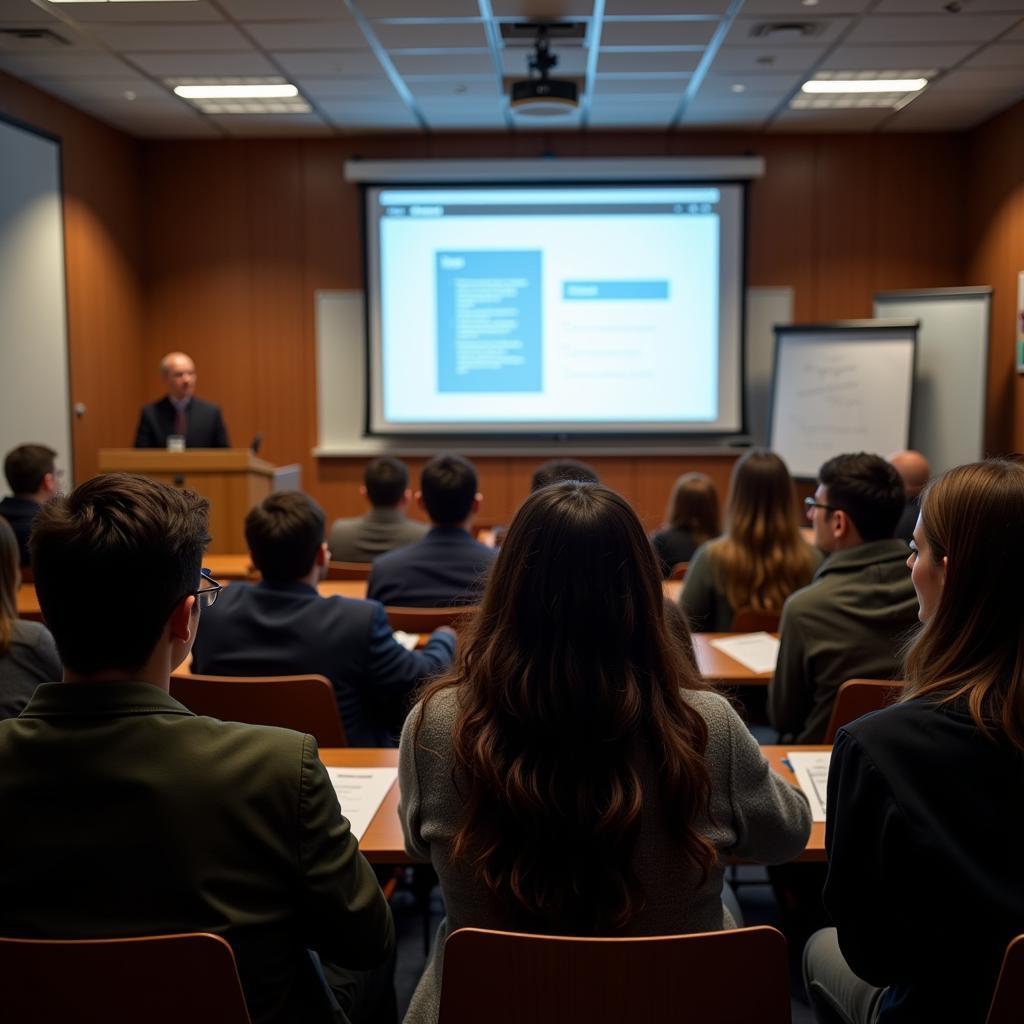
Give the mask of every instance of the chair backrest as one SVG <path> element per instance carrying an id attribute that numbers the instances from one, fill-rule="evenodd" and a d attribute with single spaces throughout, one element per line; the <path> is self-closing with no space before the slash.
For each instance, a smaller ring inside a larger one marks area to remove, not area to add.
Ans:
<path id="1" fill-rule="evenodd" d="M 251 1024 L 230 944 L 208 932 L 135 938 L 90 940 L 49 940 L 0 938 L 0 988 L 3 992 L 3 1019 L 11 1021 L 43 1021 L 53 1024 L 93 1021 L 116 1024 Z"/>
<path id="2" fill-rule="evenodd" d="M 1010 942 L 1006 951 L 987 1018 L 987 1024 L 1019 1024 L 1024 1018 L 1024 935 L 1019 935 Z"/>
<path id="3" fill-rule="evenodd" d="M 450 936 L 445 946 L 439 1024 L 522 1024 L 563 1024 L 567 1021 L 586 1021 L 590 1024 L 619 1024 L 628 1021 L 714 1024 L 720 1022 L 756 1021 L 760 1024 L 789 1024 L 791 1011 L 786 944 L 783 934 L 767 926 L 719 932 L 643 938 L 575 938 L 462 929 Z M 737 984 L 737 970 L 742 973 L 742 984 Z"/>
<path id="4" fill-rule="evenodd" d="M 778 632 L 780 618 L 780 613 L 774 612 L 757 611 L 745 605 L 734 612 L 731 631 L 736 633 L 761 631 L 772 632 Z"/>
<path id="5" fill-rule="evenodd" d="M 372 569 L 372 563 L 337 561 L 331 561 L 328 565 L 326 579 L 331 580 L 368 580 Z"/>
<path id="6" fill-rule="evenodd" d="M 340 717 L 332 684 L 326 677 L 317 675 L 251 677 L 235 677 L 192 675 L 173 675 L 170 684 L 170 695 L 196 714 L 229 721 L 278 726 L 312 734 L 320 747 L 345 747 L 348 743 Z"/>
<path id="7" fill-rule="evenodd" d="M 31 565 L 26 565 L 20 567 L 21 581 L 24 584 L 34 584 L 34 573 Z"/>
<path id="8" fill-rule="evenodd" d="M 670 580 L 684 580 L 690 562 L 687 561 L 676 563 L 672 566 L 669 577 Z"/>
<path id="9" fill-rule="evenodd" d="M 833 743 L 838 729 L 868 713 L 879 710 L 895 701 L 904 686 L 903 681 L 886 681 L 863 679 L 850 679 L 843 683 L 838 690 L 824 739 L 824 743 Z"/>
<path id="10" fill-rule="evenodd" d="M 475 606 L 460 606 L 436 608 L 418 608 L 385 606 L 385 611 L 392 630 L 399 630 L 410 633 L 426 633 L 443 626 L 450 626 L 456 629 L 465 624 L 466 620 L 478 610 Z"/>

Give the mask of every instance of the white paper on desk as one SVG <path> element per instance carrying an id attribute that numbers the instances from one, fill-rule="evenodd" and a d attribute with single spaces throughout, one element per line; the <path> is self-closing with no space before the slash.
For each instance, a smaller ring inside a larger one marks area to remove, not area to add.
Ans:
<path id="1" fill-rule="evenodd" d="M 400 630 L 397 630 L 392 633 L 394 639 L 409 651 L 415 650 L 418 645 L 420 638 L 419 634 L 408 633 Z"/>
<path id="2" fill-rule="evenodd" d="M 352 832 L 359 841 L 362 837 L 397 777 L 397 767 L 360 768 L 338 767 L 326 767 L 334 787 L 343 813 L 350 823 Z"/>
<path id="3" fill-rule="evenodd" d="M 775 671 L 779 646 L 779 639 L 766 632 L 755 632 L 709 640 L 710 645 L 721 651 L 754 673 L 769 673 Z"/>
<path id="4" fill-rule="evenodd" d="M 787 753 L 787 758 L 791 765 L 798 783 L 810 802 L 813 822 L 824 822 L 826 818 L 826 802 L 827 782 L 831 751 L 793 751 Z"/>

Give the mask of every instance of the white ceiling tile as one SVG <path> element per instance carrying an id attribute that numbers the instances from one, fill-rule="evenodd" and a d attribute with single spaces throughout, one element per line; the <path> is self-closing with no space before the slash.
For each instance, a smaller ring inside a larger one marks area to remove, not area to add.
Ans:
<path id="1" fill-rule="evenodd" d="M 875 128 L 893 112 L 889 109 L 881 108 L 853 108 L 849 109 L 787 109 L 772 121 L 769 130 L 782 132 L 805 131 L 826 133 L 833 132 L 852 132 L 869 131 Z"/>
<path id="2" fill-rule="evenodd" d="M 716 115 L 726 119 L 736 120 L 741 119 L 748 121 L 766 118 L 779 108 L 781 98 L 768 96 L 748 97 L 744 94 L 733 98 L 707 97 L 698 96 L 687 108 L 684 114 L 683 122 L 692 120 L 707 123 L 709 116 Z"/>
<path id="3" fill-rule="evenodd" d="M 1024 42 L 1024 20 L 1018 25 L 1014 29 L 1001 38 L 1000 42 L 1012 42 L 1017 41 Z"/>
<path id="4" fill-rule="evenodd" d="M 945 69 L 954 66 L 967 57 L 976 47 L 972 44 L 959 45 L 899 46 L 842 46 L 831 53 L 821 64 L 821 70 L 891 70 L 928 68 Z"/>
<path id="5" fill-rule="evenodd" d="M 964 67 L 968 69 L 981 68 L 1015 68 L 1024 66 L 1024 41 L 1023 42 L 994 44 L 984 48 L 980 52 L 965 63 Z"/>
<path id="6" fill-rule="evenodd" d="M 689 72 L 695 70 L 701 58 L 701 53 L 689 51 L 649 52 L 638 51 L 630 52 L 606 52 L 602 51 L 599 56 L 598 65 L 598 73 L 673 72 Z"/>
<path id="7" fill-rule="evenodd" d="M 355 119 L 365 122 L 377 116 L 388 120 L 409 113 L 408 109 L 398 97 L 391 99 L 374 100 L 368 99 L 344 100 L 326 100 L 318 105 L 321 111 L 333 121 Z"/>
<path id="8" fill-rule="evenodd" d="M 162 118 L 144 117 L 138 118 L 126 116 L 110 117 L 106 119 L 108 124 L 137 137 L 157 139 L 162 138 L 198 138 L 221 137 L 221 132 L 209 121 L 201 117 L 187 118 L 168 117 Z"/>
<path id="9" fill-rule="evenodd" d="M 495 73 L 489 50 L 479 50 L 463 51 L 453 51 L 428 54 L 391 54 L 392 60 L 399 74 L 436 75 L 448 78 L 462 74 L 480 74 Z"/>
<path id="10" fill-rule="evenodd" d="M 607 0 L 605 7 L 605 16 L 622 16 L 634 18 L 645 16 L 665 16 L 723 14 L 729 5 L 729 0 Z"/>
<path id="11" fill-rule="evenodd" d="M 217 115 L 211 119 L 231 136 L 236 138 L 257 137 L 286 137 L 291 136 L 308 137 L 329 135 L 333 134 L 329 125 L 314 113 L 307 114 L 261 114 L 239 115 Z"/>
<path id="12" fill-rule="evenodd" d="M 35 79 L 33 83 L 47 91 L 68 99 L 123 101 L 125 92 L 133 92 L 138 100 L 168 96 L 168 89 L 151 81 L 147 78 L 127 72 L 121 76 L 72 79 Z"/>
<path id="13" fill-rule="evenodd" d="M 483 97 L 497 97 L 499 93 L 496 78 L 492 75 L 482 75 L 448 79 L 439 77 L 419 78 L 410 77 L 404 80 L 414 96 L 463 96 L 468 98 Z"/>
<path id="14" fill-rule="evenodd" d="M 480 17 L 478 0 L 430 0 L 427 13 L 421 0 L 357 0 L 357 6 L 367 17 L 378 18 L 401 18 L 424 17 L 426 12 L 431 18 L 465 17 Z"/>
<path id="15" fill-rule="evenodd" d="M 377 77 L 381 75 L 383 70 L 377 58 L 369 51 L 347 51 L 293 52 L 283 51 L 271 53 L 271 57 L 291 76 L 301 77 L 305 75 L 324 76 L 355 77 L 360 76 Z"/>
<path id="16" fill-rule="evenodd" d="M 1012 69 L 975 69 L 952 71 L 926 90 L 939 94 L 955 93 L 986 92 L 996 94 L 1005 94 L 1024 93 L 1024 64 Z"/>
<path id="17" fill-rule="evenodd" d="M 948 9 L 950 0 L 880 0 L 878 6 L 874 8 L 873 13 L 880 14 L 910 13 L 936 15 L 944 19 L 960 17 L 960 13 L 951 13 Z M 1001 12 L 1024 14 L 1021 0 L 969 0 L 969 14 Z M 965 2 L 964 9 L 968 6 Z"/>
<path id="18" fill-rule="evenodd" d="M 870 5 L 873 0 L 821 0 L 817 4 L 809 6 L 804 4 L 802 0 L 746 0 L 742 9 L 743 16 L 755 15 L 771 20 L 776 16 L 791 18 L 795 15 L 799 15 L 801 21 L 811 14 L 828 15 L 841 15 L 862 14 Z"/>
<path id="19" fill-rule="evenodd" d="M 592 113 L 602 111 L 606 114 L 613 111 L 619 112 L 632 111 L 634 118 L 650 121 L 665 123 L 669 120 L 678 108 L 681 96 L 653 94 L 639 97 L 595 97 L 592 103 Z"/>
<path id="20" fill-rule="evenodd" d="M 279 75 L 280 71 L 259 53 L 212 53 L 192 54 L 188 53 L 166 54 L 131 53 L 124 56 L 147 73 L 159 77 L 226 76 L 256 76 Z"/>
<path id="21" fill-rule="evenodd" d="M 433 127 L 469 127 L 473 126 L 503 128 L 505 124 L 504 105 L 503 101 L 496 97 L 486 101 L 475 99 L 468 103 L 441 97 L 430 97 L 419 101 L 420 109 L 429 124 Z"/>
<path id="22" fill-rule="evenodd" d="M 944 17 L 924 16 L 869 16 L 859 22 L 844 41 L 850 45 L 886 43 L 951 43 L 955 44 L 988 42 L 1011 26 L 1017 18 L 1013 15 L 949 15 Z"/>
<path id="23" fill-rule="evenodd" d="M 287 21 L 294 19 L 320 18 L 336 20 L 345 13 L 344 0 L 218 0 L 220 6 L 224 8 L 230 16 L 238 20 L 276 20 Z"/>
<path id="24" fill-rule="evenodd" d="M 765 35 L 757 35 L 758 26 L 792 23 L 792 18 L 778 19 L 765 15 L 758 17 L 742 17 L 735 20 L 725 39 L 725 45 L 729 47 L 740 46 L 756 47 L 765 52 L 771 53 L 790 47 L 813 47 L 819 50 L 836 42 L 851 23 L 851 19 L 847 17 L 802 17 L 798 21 L 815 26 L 813 35 L 799 37 L 787 32 L 776 32 Z"/>
<path id="25" fill-rule="evenodd" d="M 149 97 L 130 102 L 122 98 L 116 100 L 83 98 L 75 104 L 103 119 L 116 116 L 137 119 L 145 117 L 174 117 L 191 116 L 189 105 L 171 94 L 167 93 L 162 97 Z"/>
<path id="26" fill-rule="evenodd" d="M 593 12 L 593 0 L 492 0 L 491 6 L 494 17 L 521 20 L 531 20 L 535 19 L 556 20 L 570 18 L 589 17 Z"/>
<path id="27" fill-rule="evenodd" d="M 826 49 L 826 44 L 780 47 L 766 44 L 762 49 L 749 46 L 722 47 L 718 52 L 712 64 L 712 71 L 726 73 L 757 72 L 806 72 L 819 60 Z"/>
<path id="28" fill-rule="evenodd" d="M 708 21 L 648 20 L 644 21 L 609 21 L 604 24 L 601 34 L 601 48 L 615 47 L 680 46 L 707 46 L 718 24 L 718 20 Z"/>
<path id="29" fill-rule="evenodd" d="M 570 47 L 563 45 L 554 48 L 554 52 L 558 57 L 558 63 L 551 73 L 555 77 L 571 77 L 584 75 L 586 70 L 587 51 L 578 46 Z M 502 66 L 505 74 L 525 78 L 528 74 L 528 60 L 532 52 L 528 47 L 504 48 L 501 54 Z"/>
<path id="30" fill-rule="evenodd" d="M 315 101 L 358 98 L 395 99 L 397 94 L 390 80 L 384 75 L 377 77 L 343 78 L 337 77 L 329 78 L 305 77 L 292 79 L 304 96 Z"/>
<path id="31" fill-rule="evenodd" d="M 731 102 L 758 102 L 762 99 L 780 99 L 798 87 L 805 80 L 804 75 L 782 74 L 728 74 L 710 73 L 704 78 L 697 95 L 700 102 L 723 100 Z M 744 87 L 737 91 L 733 87 L 737 85 Z"/>
<path id="32" fill-rule="evenodd" d="M 116 77 L 132 71 L 119 58 L 101 53 L 72 53 L 62 54 L 24 54 L 0 54 L 0 68 L 18 76 L 30 79 L 41 78 L 72 78 L 96 76 Z"/>
<path id="33" fill-rule="evenodd" d="M 674 76 L 623 77 L 611 78 L 600 75 L 596 77 L 594 85 L 595 95 L 599 97 L 630 96 L 635 104 L 642 104 L 644 95 L 671 95 L 680 97 L 685 90 L 691 76 L 687 74 L 679 74 Z"/>
<path id="34" fill-rule="evenodd" d="M 179 23 L 170 25 L 130 25 L 106 24 L 92 26 L 92 33 L 105 44 L 116 51 L 165 52 L 252 51 L 252 45 L 236 28 L 227 24 L 189 24 Z"/>
<path id="35" fill-rule="evenodd" d="M 36 6 L 27 0 L 0 0 L 0 23 L 9 26 L 24 23 L 51 23 L 57 20 L 49 13 Z"/>
<path id="36" fill-rule="evenodd" d="M 452 22 L 434 21 L 418 23 L 394 23 L 374 22 L 372 27 L 378 39 L 387 49 L 426 48 L 487 48 L 488 42 L 483 21 L 472 22 Z"/>
<path id="37" fill-rule="evenodd" d="M 894 113 L 890 121 L 886 123 L 886 130 L 961 130 L 975 126 L 1001 110 L 1010 103 L 1006 98 L 985 93 L 939 93 L 930 88 L 906 107 Z"/>
<path id="38" fill-rule="evenodd" d="M 79 3 L 71 5 L 61 5 L 63 13 L 81 24 L 108 23 L 121 23 L 220 22 L 224 20 L 220 12 L 204 0 L 198 2 L 176 3 L 131 2 L 105 3 Z"/>
<path id="39" fill-rule="evenodd" d="M 330 21 L 246 22 L 244 28 L 260 46 L 269 51 L 307 50 L 320 51 L 327 49 L 366 49 L 366 40 L 354 20 L 335 19 Z"/>
<path id="40" fill-rule="evenodd" d="M 678 127 L 684 130 L 691 127 L 736 129 L 741 128 L 757 128 L 764 124 L 773 111 L 772 107 L 761 109 L 738 106 L 730 107 L 718 107 L 713 106 L 689 108 L 685 113 Z"/>
<path id="41" fill-rule="evenodd" d="M 656 129 L 661 130 L 666 129 L 670 123 L 678 104 L 666 108 L 662 106 L 657 107 L 646 105 L 641 108 L 612 101 L 594 102 L 588 118 L 588 123 L 595 127 L 618 127 Z"/>

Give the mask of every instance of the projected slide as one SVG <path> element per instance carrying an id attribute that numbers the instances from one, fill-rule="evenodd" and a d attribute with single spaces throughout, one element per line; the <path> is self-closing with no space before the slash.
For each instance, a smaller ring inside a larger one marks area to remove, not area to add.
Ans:
<path id="1" fill-rule="evenodd" d="M 707 430 L 738 429 L 738 308 L 739 197 L 718 187 L 666 188 L 576 188 L 371 189 L 371 304 L 372 428 L 380 430 Z M 723 248 L 735 270 L 723 287 Z"/>

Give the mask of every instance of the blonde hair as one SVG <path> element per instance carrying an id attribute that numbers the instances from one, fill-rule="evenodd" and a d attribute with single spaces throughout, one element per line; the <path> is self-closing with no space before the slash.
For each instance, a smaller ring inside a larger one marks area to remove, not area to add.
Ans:
<path id="1" fill-rule="evenodd" d="M 14 624 L 18 618 L 17 609 L 17 591 L 21 580 L 19 547 L 13 530 L 5 518 L 0 517 L 0 655 L 6 654 L 11 644 Z"/>
<path id="2" fill-rule="evenodd" d="M 971 715 L 979 729 L 992 739 L 1001 733 L 1019 749 L 1024 749 L 1024 606 L 1020 603 L 1019 583 L 1024 567 L 1024 465 L 997 459 L 957 467 L 931 483 L 924 492 L 920 511 L 921 529 L 932 560 L 947 559 L 937 607 L 906 651 L 904 670 L 908 681 L 901 700 L 932 696 L 942 705 L 965 697 Z"/>
<path id="3" fill-rule="evenodd" d="M 688 531 L 697 545 L 703 544 L 720 533 L 718 496 L 713 481 L 705 473 L 691 472 L 678 477 L 673 487 L 666 512 L 666 522 L 669 527 Z"/>
<path id="4" fill-rule="evenodd" d="M 749 607 L 757 611 L 780 612 L 785 601 L 793 592 L 810 582 L 814 569 L 813 553 L 800 535 L 796 500 L 791 478 L 783 460 L 770 451 L 755 448 L 738 460 L 733 469 L 727 506 L 724 536 L 708 544 L 708 552 L 718 586 L 733 609 Z"/>

